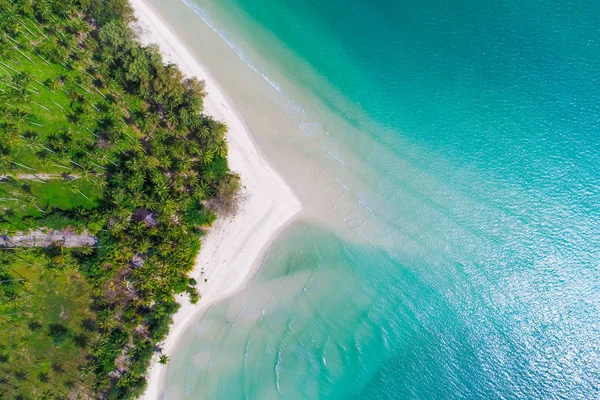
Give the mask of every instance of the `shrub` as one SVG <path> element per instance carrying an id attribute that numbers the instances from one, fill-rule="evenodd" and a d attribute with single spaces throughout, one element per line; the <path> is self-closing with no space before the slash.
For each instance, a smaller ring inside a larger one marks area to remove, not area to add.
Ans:
<path id="1" fill-rule="evenodd" d="M 50 324 L 49 329 L 49 336 L 51 337 L 54 344 L 58 345 L 62 343 L 71 336 L 71 331 L 66 327 L 59 323 L 54 324 Z"/>

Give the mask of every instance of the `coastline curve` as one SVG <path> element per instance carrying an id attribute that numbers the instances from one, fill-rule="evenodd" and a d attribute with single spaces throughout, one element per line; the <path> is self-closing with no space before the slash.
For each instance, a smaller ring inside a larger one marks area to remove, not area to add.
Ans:
<path id="1" fill-rule="evenodd" d="M 225 95 L 218 85 L 176 37 L 168 25 L 145 0 L 129 0 L 137 21 L 133 28 L 144 45 L 157 45 L 166 61 L 176 64 L 185 75 L 194 76 L 205 81 L 207 94 L 204 100 L 204 113 L 226 123 L 228 127 L 229 162 L 231 170 L 240 175 L 246 199 L 236 215 L 219 219 L 202 241 L 202 246 L 190 277 L 196 279 L 202 298 L 195 306 L 184 296 L 177 297 L 181 307 L 175 315 L 168 335 L 163 344 L 163 351 L 168 354 L 176 349 L 178 341 L 193 321 L 198 319 L 210 306 L 233 295 L 242 290 L 254 275 L 260 263 L 261 256 L 278 234 L 301 213 L 302 206 L 294 192 L 271 166 L 257 146 L 248 128 L 230 100 Z M 148 400 L 160 399 L 164 389 L 164 381 L 167 368 L 158 363 L 155 355 L 147 375 L 148 385 L 141 399 Z"/>

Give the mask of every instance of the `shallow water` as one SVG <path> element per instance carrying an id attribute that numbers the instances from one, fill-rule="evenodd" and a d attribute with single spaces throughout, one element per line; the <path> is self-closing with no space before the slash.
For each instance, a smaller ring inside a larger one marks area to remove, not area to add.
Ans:
<path id="1" fill-rule="evenodd" d="M 597 67 L 600 63 L 600 8 L 591 1 L 533 2 L 502 1 L 484 5 L 474 1 L 445 2 L 274 0 L 163 0 L 159 7 L 225 88 L 273 163 L 296 188 L 308 207 L 307 218 L 293 225 L 268 252 L 258 275 L 243 293 L 212 308 L 189 332 L 171 359 L 167 375 L 167 398 L 258 399 L 321 399 L 592 398 L 600 397 L 600 88 Z"/>

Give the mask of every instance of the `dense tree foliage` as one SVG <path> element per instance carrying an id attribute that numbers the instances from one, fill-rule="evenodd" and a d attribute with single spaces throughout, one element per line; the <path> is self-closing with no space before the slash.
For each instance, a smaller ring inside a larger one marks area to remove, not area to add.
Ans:
<path id="1" fill-rule="evenodd" d="M 97 236 L 97 246 L 74 249 L 61 248 L 30 249 L 25 263 L 19 249 L 0 249 L 4 257 L 0 272 L 0 342 L 18 341 L 21 348 L 43 333 L 57 350 L 66 345 L 74 355 L 81 351 L 84 356 L 63 360 L 51 359 L 52 364 L 78 363 L 72 387 L 55 387 L 51 373 L 40 372 L 34 389 L 23 389 L 29 377 L 6 377 L 0 380 L 0 397 L 18 395 L 34 397 L 68 394 L 83 398 L 128 399 L 139 395 L 145 386 L 145 373 L 160 341 L 165 337 L 173 314 L 178 308 L 174 295 L 187 293 L 194 302 L 200 297 L 189 277 L 204 229 L 215 221 L 215 211 L 227 209 L 239 185 L 237 177 L 229 172 L 227 163 L 226 126 L 202 114 L 204 83 L 182 75 L 175 65 L 166 65 L 157 49 L 141 46 L 128 26 L 132 14 L 125 0 L 0 0 L 0 234 L 8 235 L 39 228 L 65 229 Z M 23 313 L 28 289 L 37 301 L 51 301 L 27 288 L 29 278 L 20 279 L 16 273 L 38 267 L 70 271 L 85 279 L 91 301 L 92 318 L 81 319 L 82 332 L 59 321 L 43 326 L 35 312 Z"/>

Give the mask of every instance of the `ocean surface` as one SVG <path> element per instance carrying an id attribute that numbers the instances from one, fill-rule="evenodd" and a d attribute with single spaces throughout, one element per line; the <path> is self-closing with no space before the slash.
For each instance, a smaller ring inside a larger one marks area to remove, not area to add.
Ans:
<path id="1" fill-rule="evenodd" d="M 166 399 L 600 399 L 600 2 L 580 0 L 513 1 L 293 0 L 161 0 L 157 7 L 202 58 L 230 96 L 269 157 L 307 204 L 307 215 L 289 227 L 268 251 L 257 275 L 242 293 L 211 308 L 188 332 L 171 358 L 166 378 Z M 211 61 L 211 52 L 220 52 L 228 61 Z"/>

